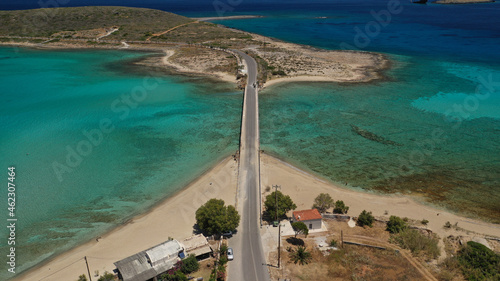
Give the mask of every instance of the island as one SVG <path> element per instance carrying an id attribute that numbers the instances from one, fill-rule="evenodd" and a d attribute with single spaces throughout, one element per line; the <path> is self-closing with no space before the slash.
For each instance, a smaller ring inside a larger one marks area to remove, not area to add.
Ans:
<path id="1" fill-rule="evenodd" d="M 484 3 L 492 3 L 496 1 L 492 0 L 438 0 L 440 1 L 436 1 L 433 3 L 440 4 L 467 4 Z"/>

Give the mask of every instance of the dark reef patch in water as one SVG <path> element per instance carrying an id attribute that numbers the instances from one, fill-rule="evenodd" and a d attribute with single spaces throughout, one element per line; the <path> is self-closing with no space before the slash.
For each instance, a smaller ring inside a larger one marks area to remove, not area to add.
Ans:
<path id="1" fill-rule="evenodd" d="M 384 137 L 378 135 L 366 130 L 360 128 L 354 125 L 351 125 L 352 131 L 366 139 L 380 143 L 385 145 L 402 146 L 402 144 L 397 143 L 393 141 L 385 139 Z"/>
<path id="2" fill-rule="evenodd" d="M 485 189 L 485 183 L 468 179 L 461 179 L 460 174 L 450 171 L 444 171 L 434 170 L 430 172 L 414 174 L 381 181 L 371 189 L 385 193 L 399 193 L 412 195 L 425 198 L 426 201 L 439 206 L 443 205 L 451 211 L 485 219 L 494 223 L 500 223 L 500 207 L 498 203 L 500 200 L 500 195 L 498 191 L 498 186 L 492 185 Z"/>

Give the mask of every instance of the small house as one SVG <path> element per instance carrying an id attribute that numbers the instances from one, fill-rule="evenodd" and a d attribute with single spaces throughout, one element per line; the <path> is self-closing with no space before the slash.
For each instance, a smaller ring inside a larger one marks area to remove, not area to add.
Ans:
<path id="1" fill-rule="evenodd" d="M 309 230 L 318 230 L 322 229 L 322 216 L 317 209 L 310 209 L 312 210 L 308 210 L 294 211 L 293 214 L 292 221 L 295 222 L 302 222 L 307 226 Z"/>

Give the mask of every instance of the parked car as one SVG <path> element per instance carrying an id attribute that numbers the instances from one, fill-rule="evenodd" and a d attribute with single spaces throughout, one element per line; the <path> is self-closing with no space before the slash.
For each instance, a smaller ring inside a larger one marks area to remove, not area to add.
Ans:
<path id="1" fill-rule="evenodd" d="M 227 253 L 228 260 L 230 261 L 234 259 L 233 250 L 232 248 L 228 248 Z"/>
<path id="2" fill-rule="evenodd" d="M 225 238 L 231 238 L 233 236 L 233 232 L 231 231 L 227 231 L 229 232 L 222 233 L 222 236 Z"/>

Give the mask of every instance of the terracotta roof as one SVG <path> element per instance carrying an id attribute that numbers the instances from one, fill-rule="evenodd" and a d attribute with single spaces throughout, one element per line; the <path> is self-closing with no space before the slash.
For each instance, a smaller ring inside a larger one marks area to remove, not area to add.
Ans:
<path id="1" fill-rule="evenodd" d="M 317 209 L 313 209 L 309 210 L 293 211 L 293 216 L 296 221 L 304 221 L 322 219 L 322 217 Z"/>

